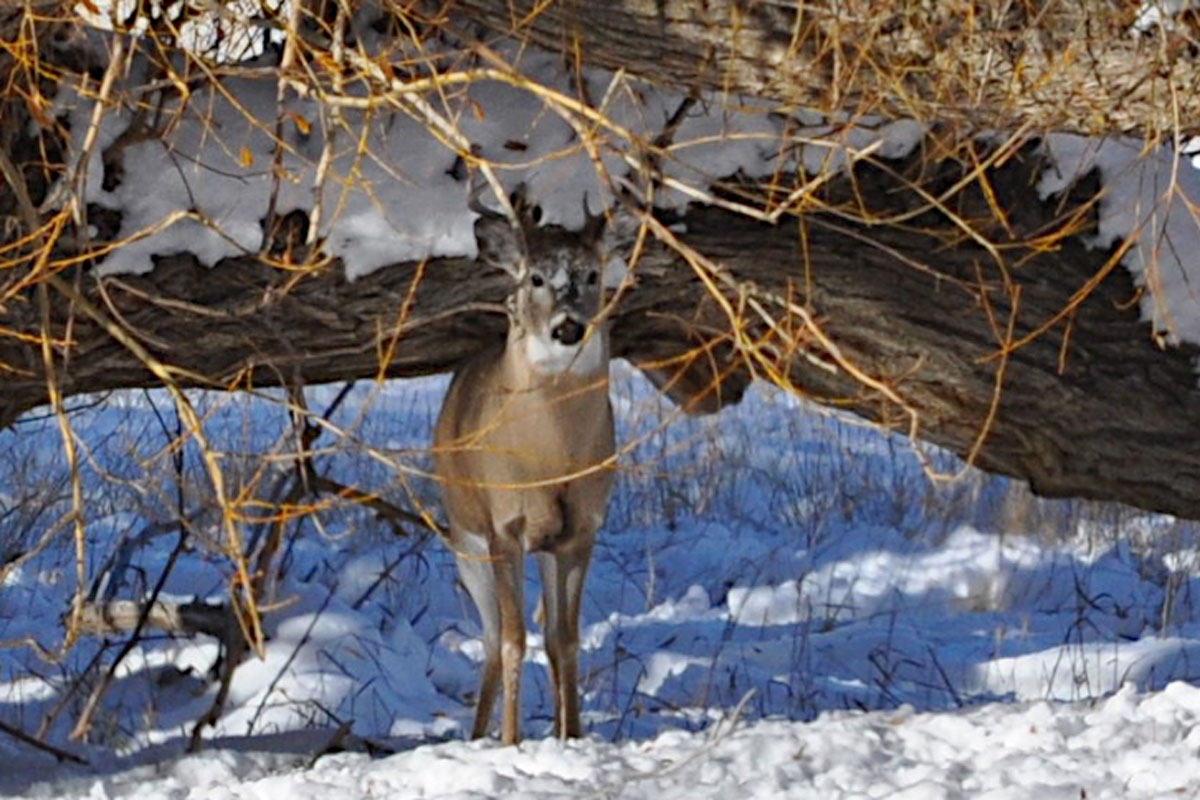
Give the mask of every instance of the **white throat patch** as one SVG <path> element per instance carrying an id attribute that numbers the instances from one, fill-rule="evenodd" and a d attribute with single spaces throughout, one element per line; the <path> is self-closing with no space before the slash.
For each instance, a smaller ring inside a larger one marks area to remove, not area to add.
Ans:
<path id="1" fill-rule="evenodd" d="M 523 337 L 525 356 L 531 366 L 539 373 L 545 375 L 554 375 L 568 372 L 577 375 L 587 375 L 596 373 L 607 369 L 601 332 L 591 329 L 580 343 L 568 346 L 550 337 L 548 332 L 541 334 L 530 334 Z"/>

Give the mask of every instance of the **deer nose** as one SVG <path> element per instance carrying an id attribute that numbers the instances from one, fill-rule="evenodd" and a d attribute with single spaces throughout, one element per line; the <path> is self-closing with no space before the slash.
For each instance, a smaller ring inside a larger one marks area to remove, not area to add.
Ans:
<path id="1" fill-rule="evenodd" d="M 567 346 L 572 346 L 579 343 L 582 339 L 586 329 L 584 325 L 575 320 L 568 318 L 557 326 L 550 332 L 553 339 Z"/>

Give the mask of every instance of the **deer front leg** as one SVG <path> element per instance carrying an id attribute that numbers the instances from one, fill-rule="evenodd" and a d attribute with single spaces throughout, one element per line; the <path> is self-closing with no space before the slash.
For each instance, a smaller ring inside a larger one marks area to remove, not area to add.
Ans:
<path id="1" fill-rule="evenodd" d="M 538 553 L 543 591 L 544 636 L 547 653 L 550 662 L 555 693 L 555 731 L 558 738 L 576 738 L 582 735 L 578 682 L 579 620 L 582 591 L 593 547 L 595 531 L 580 531 L 562 541 L 552 550 Z"/>
<path id="2" fill-rule="evenodd" d="M 474 740 L 483 737 L 486 733 L 500 680 L 501 664 L 500 655 L 500 618 L 494 571 L 486 541 L 479 537 L 480 545 L 465 547 L 456 555 L 460 578 L 475 604 L 481 623 L 484 654 L 475 715 L 471 736 Z M 469 535 L 459 538 L 471 545 L 476 545 L 476 537 Z"/>
<path id="3" fill-rule="evenodd" d="M 506 525 L 503 532 L 493 538 L 490 548 L 495 581 L 500 627 L 500 666 L 503 701 L 501 740 L 502 744 L 516 744 L 519 738 L 520 702 L 520 685 L 525 649 L 525 629 L 523 599 L 523 566 L 524 552 L 520 536 L 516 535 L 523 526 L 523 518 Z"/>

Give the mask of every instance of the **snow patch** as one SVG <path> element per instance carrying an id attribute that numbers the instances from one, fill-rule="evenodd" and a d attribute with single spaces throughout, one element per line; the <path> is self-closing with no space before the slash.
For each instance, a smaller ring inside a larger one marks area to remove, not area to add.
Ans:
<path id="1" fill-rule="evenodd" d="M 1091 139 L 1067 134 L 1050 134 L 1044 143 L 1057 169 L 1045 171 L 1037 189 L 1043 198 L 1061 191 L 1092 169 L 1099 169 L 1103 180 L 1098 229 L 1091 242 L 1097 247 L 1107 248 L 1132 236 L 1136 241 L 1121 262 L 1132 272 L 1136 285 L 1147 290 L 1140 295 L 1141 316 L 1169 341 L 1200 344 L 1200 262 L 1195 257 L 1200 230 L 1200 169 L 1194 169 L 1166 146 L 1148 150 L 1141 141 L 1128 138 Z"/>
<path id="2" fill-rule="evenodd" d="M 164 101 L 159 116 L 172 121 L 168 145 L 154 136 L 135 137 L 114 154 L 124 173 L 105 176 L 103 155 L 134 121 L 128 108 L 107 112 L 86 166 L 85 201 L 121 212 L 120 244 L 100 264 L 100 274 L 147 273 L 157 258 L 190 251 L 207 266 L 227 257 L 261 252 L 265 245 L 264 222 L 269 208 L 279 217 L 299 208 L 321 219 L 314 234 L 329 255 L 341 258 L 351 280 L 389 264 L 432 257 L 476 257 L 467 186 L 454 147 L 429 133 L 425 123 L 399 110 L 337 110 L 292 94 L 280 105 L 276 81 L 238 78 L 194 91 L 183 106 L 176 98 Z M 582 132 L 542 96 L 498 81 L 482 80 L 438 98 L 434 110 L 482 157 L 490 160 L 507 192 L 521 184 L 542 210 L 541 223 L 576 229 L 612 204 L 612 182 L 630 174 L 642 142 L 655 138 L 685 101 L 682 96 L 600 70 L 586 72 L 587 87 L 613 125 L 586 132 L 598 138 L 595 148 L 582 145 Z M 795 133 L 795 122 L 759 101 L 714 95 L 686 108 L 661 166 L 671 185 L 658 195 L 659 206 L 680 209 L 702 197 L 715 180 L 738 174 L 754 179 L 769 176 L 795 160 L 786 132 Z M 869 129 L 858 127 L 801 136 L 800 159 L 814 171 L 842 168 L 845 148 L 878 144 L 887 157 L 900 157 L 914 146 L 924 131 L 917 123 L 900 122 Z M 576 91 L 556 56 L 504 42 L 495 46 L 525 77 L 569 97 Z M 55 103 L 59 114 L 69 114 L 73 152 L 80 154 L 93 106 L 64 85 Z M 205 12 L 196 19 L 198 41 L 224 24 Z"/>

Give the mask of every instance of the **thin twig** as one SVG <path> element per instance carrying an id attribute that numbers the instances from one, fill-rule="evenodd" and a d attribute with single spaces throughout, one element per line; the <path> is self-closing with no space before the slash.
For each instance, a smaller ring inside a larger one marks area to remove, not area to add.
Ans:
<path id="1" fill-rule="evenodd" d="M 52 755 L 59 761 L 68 761 L 82 765 L 87 765 L 91 763 L 85 758 L 37 739 L 20 729 L 0 719 L 0 731 L 16 739 L 37 749 Z"/>

